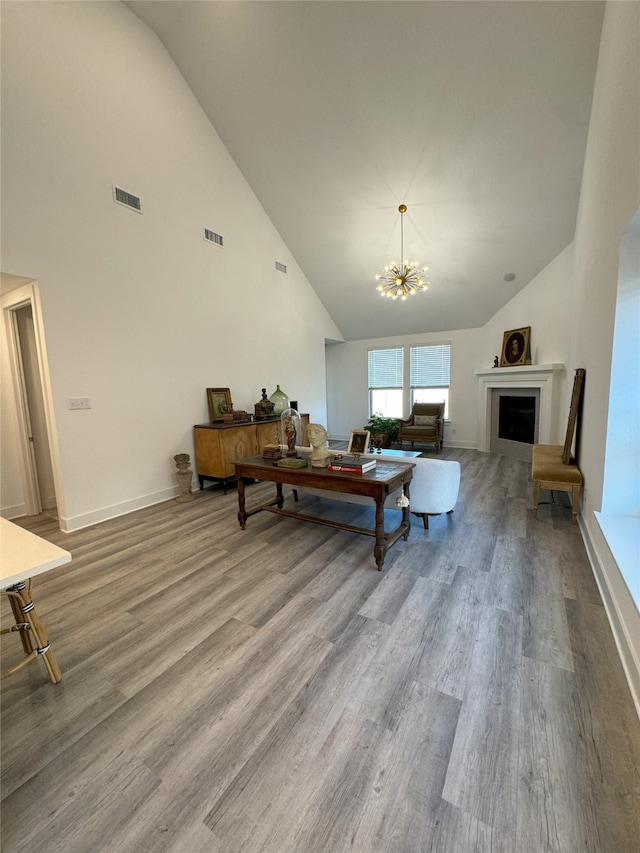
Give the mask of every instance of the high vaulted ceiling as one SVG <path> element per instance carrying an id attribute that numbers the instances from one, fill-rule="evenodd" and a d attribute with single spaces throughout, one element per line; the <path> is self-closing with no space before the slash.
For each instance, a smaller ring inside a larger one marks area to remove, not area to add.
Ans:
<path id="1" fill-rule="evenodd" d="M 347 340 L 480 327 L 572 241 L 574 232 L 604 5 L 599 2 L 504 0 L 388 0 L 284 0 L 132 0 L 125 4 L 156 32 L 316 292 Z M 393 260 L 400 260 L 400 203 L 409 206 L 404 221 L 405 254 L 430 266 L 430 290 L 403 301 L 383 298 L 376 292 L 374 276 Z"/>

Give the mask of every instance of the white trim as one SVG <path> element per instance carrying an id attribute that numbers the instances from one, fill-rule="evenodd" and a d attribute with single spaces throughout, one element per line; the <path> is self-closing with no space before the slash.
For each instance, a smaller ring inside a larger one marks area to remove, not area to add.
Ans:
<path id="1" fill-rule="evenodd" d="M 11 506 L 2 507 L 0 511 L 3 518 L 10 520 L 23 517 L 27 515 L 27 507 L 25 503 L 22 503 Z"/>
<path id="2" fill-rule="evenodd" d="M 11 379 L 14 396 L 14 408 L 18 430 L 18 437 L 20 448 L 21 464 L 20 468 L 26 515 L 36 515 L 42 510 L 36 474 L 33 445 L 30 439 L 31 433 L 22 358 L 19 341 L 16 311 L 31 304 L 30 296 L 12 299 L 16 293 L 23 293 L 23 287 L 2 298 L 3 317 L 7 341 Z"/>
<path id="3" fill-rule="evenodd" d="M 640 649 L 638 645 L 640 634 L 640 613 L 618 568 L 603 534 L 604 549 L 599 548 L 583 516 L 579 515 L 578 519 L 587 554 L 602 600 L 638 717 L 640 718 Z M 597 513 L 593 513 L 597 521 Z M 598 523 L 597 530 L 601 533 Z"/>
<path id="4" fill-rule="evenodd" d="M 65 515 L 66 509 L 57 433 L 47 354 L 42 310 L 37 282 L 32 281 L 2 296 L 1 302 L 4 315 L 8 323 L 7 332 L 12 324 L 10 312 L 23 305 L 31 305 L 32 310 L 37 357 L 42 386 L 43 402 L 54 484 L 57 510 L 60 518 Z M 14 386 L 14 392 L 17 396 L 20 389 Z M 14 344 L 10 336 L 9 341 L 10 349 Z M 16 378 L 14 373 L 14 384 Z"/>
<path id="5" fill-rule="evenodd" d="M 132 512 L 165 502 L 174 498 L 181 492 L 177 485 L 163 489 L 159 491 L 128 500 L 121 503 L 104 507 L 93 511 L 69 518 L 60 518 L 60 529 L 66 533 L 72 532 L 106 521 L 126 515 Z M 195 489 L 194 481 L 190 488 Z"/>

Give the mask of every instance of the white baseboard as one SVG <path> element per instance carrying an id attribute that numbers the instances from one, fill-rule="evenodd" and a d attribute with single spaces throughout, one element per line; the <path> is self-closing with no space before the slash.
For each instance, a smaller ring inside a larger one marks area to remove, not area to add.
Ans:
<path id="1" fill-rule="evenodd" d="M 596 582 L 598 586 L 637 713 L 640 719 L 640 653 L 638 649 L 638 637 L 640 637 L 640 614 L 624 580 L 595 520 L 594 525 L 598 528 L 592 532 L 581 513 L 578 518 L 586 550 Z"/>
<path id="2" fill-rule="evenodd" d="M 26 504 L 22 503 L 17 505 L 4 507 L 0 508 L 0 516 L 9 520 L 25 516 L 27 512 Z"/>
<path id="3" fill-rule="evenodd" d="M 59 517 L 59 524 L 62 532 L 69 533 L 115 518 L 122 516 L 134 511 L 167 501 L 177 496 L 179 490 L 176 485 L 162 490 L 117 504 L 105 507 L 73 517 Z M 192 491 L 195 486 L 192 482 Z"/>
<path id="4" fill-rule="evenodd" d="M 448 448 L 466 449 L 477 450 L 478 448 L 477 442 L 468 442 L 456 440 L 446 439 L 443 443 L 444 448 L 450 447 Z"/>

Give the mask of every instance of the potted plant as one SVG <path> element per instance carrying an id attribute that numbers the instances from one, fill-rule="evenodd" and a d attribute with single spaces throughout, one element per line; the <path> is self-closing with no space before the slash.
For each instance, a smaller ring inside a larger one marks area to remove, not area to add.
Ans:
<path id="1" fill-rule="evenodd" d="M 387 417 L 378 412 L 371 416 L 363 428 L 371 433 L 371 441 L 372 445 L 380 447 L 389 447 L 393 441 L 397 439 L 399 432 L 399 424 L 398 419 Z"/>

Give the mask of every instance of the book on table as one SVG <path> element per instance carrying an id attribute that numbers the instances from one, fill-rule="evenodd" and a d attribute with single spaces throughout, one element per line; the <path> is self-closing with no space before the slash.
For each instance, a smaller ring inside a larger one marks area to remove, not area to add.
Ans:
<path id="1" fill-rule="evenodd" d="M 343 456 L 339 459 L 333 458 L 328 467 L 329 470 L 346 471 L 356 473 L 363 473 L 376 467 L 376 460 L 367 457 L 363 458 Z"/>
<path id="2" fill-rule="evenodd" d="M 294 469 L 306 468 L 308 465 L 308 460 L 303 458 L 289 457 L 284 457 L 274 463 L 278 467 Z"/>

